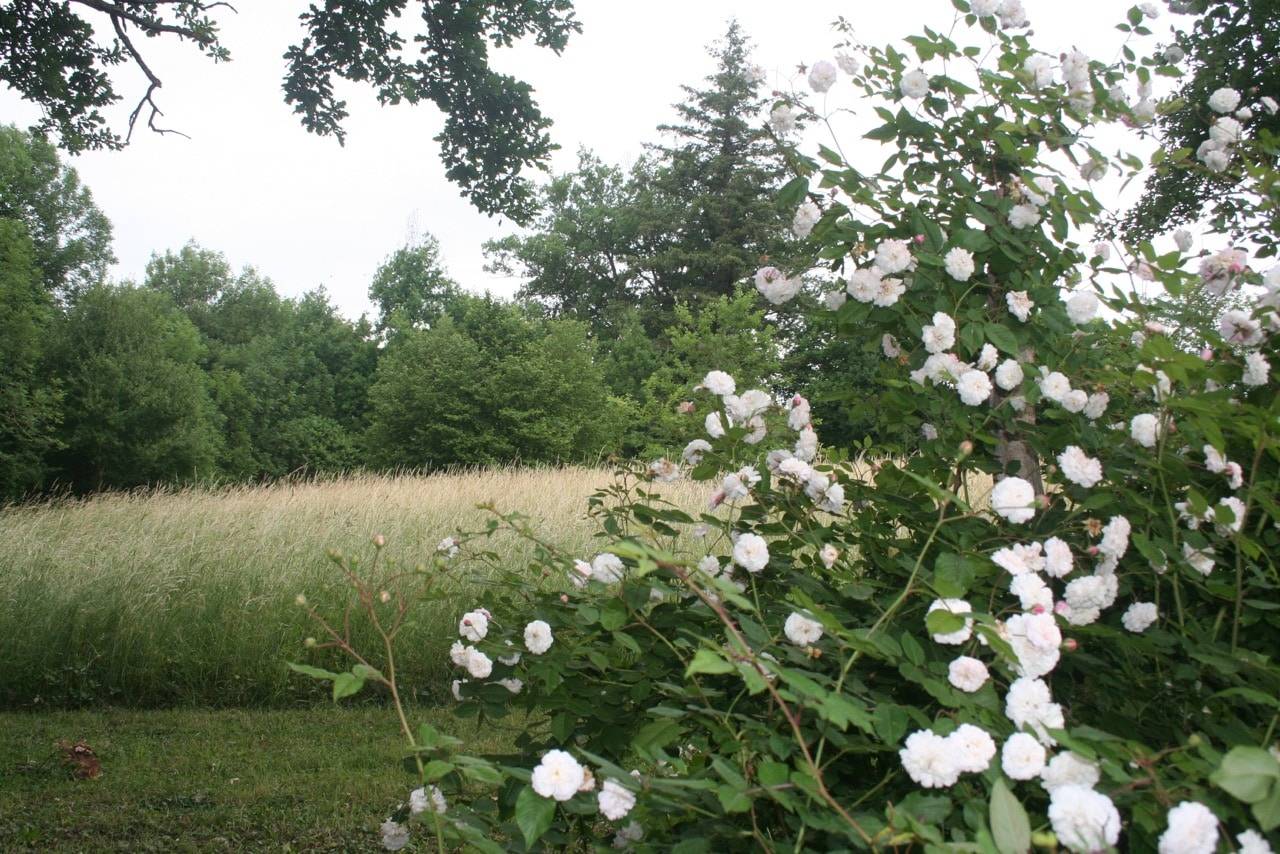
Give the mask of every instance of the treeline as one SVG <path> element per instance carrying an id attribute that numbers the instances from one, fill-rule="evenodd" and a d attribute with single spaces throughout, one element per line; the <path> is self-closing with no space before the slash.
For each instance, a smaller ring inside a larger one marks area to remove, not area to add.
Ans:
<path id="1" fill-rule="evenodd" d="M 875 424 L 856 404 L 877 362 L 872 349 L 837 345 L 822 323 L 796 324 L 771 312 L 750 286 L 750 277 L 762 263 L 783 267 L 798 249 L 786 214 L 774 201 L 788 171 L 763 123 L 767 103 L 741 33 L 733 26 L 711 50 L 717 69 L 702 88 L 686 87 L 678 124 L 658 128 L 663 141 L 628 169 L 606 165 L 584 151 L 576 171 L 555 177 L 540 191 L 541 214 L 529 230 L 485 245 L 492 268 L 525 282 L 512 302 L 475 294 L 448 277 L 437 243 L 429 237 L 393 252 L 368 283 L 377 316 L 352 321 L 340 315 L 322 290 L 287 299 L 252 268 L 234 272 L 218 252 L 193 244 L 154 256 L 141 283 L 104 283 L 111 256 L 109 223 L 50 145 L 13 128 L 0 128 L 0 408 L 0 495 L 12 498 L 58 487 L 82 491 L 166 482 L 254 479 L 359 468 L 429 468 L 458 464 L 590 461 L 605 455 L 653 455 L 678 449 L 695 429 L 677 407 L 708 369 L 730 370 L 743 383 L 809 395 L 828 442 L 858 441 Z"/>

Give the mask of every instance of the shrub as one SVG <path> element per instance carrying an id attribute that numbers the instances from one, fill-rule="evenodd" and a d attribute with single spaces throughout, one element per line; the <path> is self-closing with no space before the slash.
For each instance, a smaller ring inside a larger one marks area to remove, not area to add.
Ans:
<path id="1" fill-rule="evenodd" d="M 1103 127 L 1149 121 L 1152 74 L 1177 75 L 1160 54 L 1138 58 L 1144 10 L 1129 10 L 1124 59 L 1110 67 L 1074 52 L 1055 59 L 1031 47 L 1020 2 L 955 2 L 973 44 L 930 30 L 908 39 L 914 59 L 889 46 L 839 58 L 845 87 L 861 91 L 882 123 L 867 135 L 889 150 L 881 173 L 866 176 L 829 147 L 785 190 L 815 256 L 848 280 L 830 300 L 839 335 L 884 352 L 879 412 L 923 436 L 918 452 L 857 465 L 837 449 L 819 451 L 804 398 L 779 403 L 713 370 L 700 385 L 710 441 L 691 443 L 683 460 L 626 473 L 590 502 L 604 538 L 594 559 L 541 546 L 533 570 L 566 578 L 562 591 L 544 592 L 516 568 L 459 623 L 457 713 L 489 721 L 523 708 L 520 757 L 471 757 L 459 742 L 404 725 L 422 790 L 384 828 L 387 848 L 402 844 L 403 821 L 423 818 L 441 839 L 485 849 L 616 845 L 659 851 L 908 849 L 1019 852 L 1059 846 L 1072 851 L 1268 849 L 1257 839 L 1280 825 L 1277 581 L 1277 398 L 1268 360 L 1274 357 L 1280 270 L 1263 276 L 1209 227 L 1202 251 L 1080 244 L 1105 211 L 1085 181 L 1144 166 L 1131 154 L 1105 155 L 1091 142 Z M 1206 353 L 1179 351 L 1125 280 L 1126 273 L 1158 281 L 1168 293 L 1268 288 L 1251 310 L 1224 315 Z M 1275 216 L 1275 142 L 1220 117 L 1209 145 L 1164 159 L 1159 168 L 1241 170 L 1260 214 Z M 681 474 L 722 483 L 710 512 L 695 518 L 655 499 L 645 482 Z M 535 538 L 518 516 L 445 544 L 483 561 L 485 535 L 510 528 Z M 838 71 L 825 61 L 812 67 L 810 85 L 825 93 Z M 798 95 L 772 112 L 782 134 L 788 110 L 808 110 Z M 831 195 L 803 202 L 812 178 Z"/>

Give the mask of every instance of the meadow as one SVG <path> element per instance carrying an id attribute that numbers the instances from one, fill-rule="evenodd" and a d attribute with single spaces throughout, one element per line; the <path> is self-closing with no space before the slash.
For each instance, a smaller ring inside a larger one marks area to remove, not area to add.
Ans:
<path id="1" fill-rule="evenodd" d="M 501 510 L 528 513 L 548 542 L 590 558 L 594 525 L 585 515 L 586 496 L 609 481 L 609 471 L 595 468 L 516 468 L 417 475 L 355 477 L 255 486 L 118 493 L 9 508 L 0 513 L 0 574 L 6 580 L 0 598 L 0 636 L 6 638 L 0 706 L 13 710 L 107 705 L 137 707 L 278 707 L 323 700 L 322 687 L 287 670 L 286 660 L 324 664 L 323 654 L 308 654 L 301 643 L 316 630 L 294 601 L 300 592 L 324 608 L 346 600 L 339 573 L 326 556 L 327 549 L 371 556 L 373 534 L 386 536 L 385 556 L 407 567 L 429 559 L 441 539 L 459 528 L 478 528 L 489 515 L 475 505 L 493 501 Z M 447 650 L 458 614 L 475 606 L 486 578 L 461 571 L 439 579 L 444 597 L 417 607 L 401 643 L 401 669 L 424 703 L 443 701 L 449 692 Z M 663 486 L 663 493 L 688 510 L 704 508 L 710 486 L 684 482 Z M 498 537 L 492 546 L 516 567 L 529 558 L 530 545 L 513 537 Z"/>

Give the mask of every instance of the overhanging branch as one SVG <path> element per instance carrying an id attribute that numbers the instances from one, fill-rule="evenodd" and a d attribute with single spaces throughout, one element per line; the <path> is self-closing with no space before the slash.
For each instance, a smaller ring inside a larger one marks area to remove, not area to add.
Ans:
<path id="1" fill-rule="evenodd" d="M 126 143 L 130 142 L 138 117 L 145 106 L 151 107 L 147 122 L 151 130 L 162 135 L 171 133 L 187 138 L 191 138 L 180 131 L 158 127 L 155 123 L 155 117 L 164 115 L 152 98 L 154 91 L 162 86 L 161 80 L 154 74 L 132 42 L 127 33 L 121 17 L 111 16 L 112 23 L 118 37 L 148 79 L 148 88 L 130 115 Z M 82 0 L 82 2 L 96 2 L 96 0 Z"/>

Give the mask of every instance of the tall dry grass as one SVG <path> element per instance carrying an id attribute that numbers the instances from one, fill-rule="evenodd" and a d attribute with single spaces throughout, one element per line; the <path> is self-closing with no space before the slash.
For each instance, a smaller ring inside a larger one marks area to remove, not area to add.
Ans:
<path id="1" fill-rule="evenodd" d="M 314 630 L 293 600 L 302 591 L 314 602 L 341 602 L 338 572 L 324 556 L 330 547 L 349 554 L 367 551 L 374 532 L 387 536 L 386 555 L 408 566 L 430 557 L 440 539 L 457 528 L 477 527 L 487 515 L 474 506 L 484 501 L 532 516 L 549 541 L 588 558 L 593 552 L 585 498 L 610 479 L 600 468 L 470 470 L 429 476 L 373 476 L 208 490 L 164 490 L 22 506 L 0 510 L 0 571 L 1 705 L 73 705 L 105 702 L 135 705 L 278 705 L 316 697 L 317 686 L 292 676 L 283 662 L 302 658 L 301 641 Z M 447 691 L 446 651 L 460 607 L 472 607 L 470 586 L 483 579 L 453 579 L 450 597 L 422 608 L 403 636 L 403 670 L 431 691 Z M 691 511 L 705 506 L 709 486 L 680 482 L 662 488 L 667 497 Z M 516 567 L 529 557 L 528 544 L 506 537 L 494 545 Z"/>

